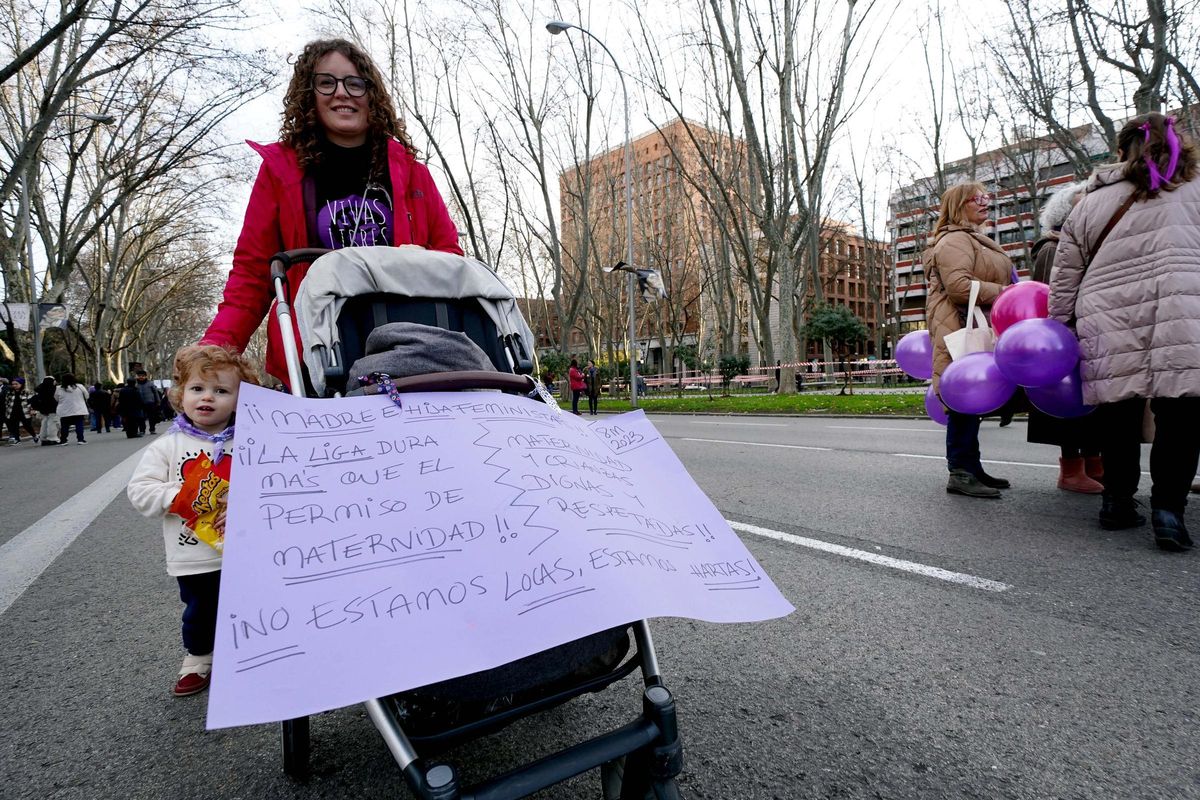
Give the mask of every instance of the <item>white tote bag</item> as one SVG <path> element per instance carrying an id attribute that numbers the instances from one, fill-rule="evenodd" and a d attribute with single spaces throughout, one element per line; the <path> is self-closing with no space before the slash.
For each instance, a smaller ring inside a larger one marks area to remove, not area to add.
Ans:
<path id="1" fill-rule="evenodd" d="M 981 285 L 978 280 L 971 282 L 965 326 L 944 336 L 945 343 L 952 360 L 957 360 L 969 353 L 994 351 L 995 337 L 984 313 L 976 304 Z"/>

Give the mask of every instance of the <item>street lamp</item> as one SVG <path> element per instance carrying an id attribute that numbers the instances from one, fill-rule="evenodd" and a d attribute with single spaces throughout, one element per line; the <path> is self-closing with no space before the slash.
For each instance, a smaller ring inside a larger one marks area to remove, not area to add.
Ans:
<path id="1" fill-rule="evenodd" d="M 547 31 L 555 36 L 573 27 L 592 39 L 606 52 L 613 63 L 621 83 L 624 103 L 625 131 L 625 182 L 627 255 L 625 263 L 630 264 L 634 263 L 633 226 L 633 196 L 632 192 L 633 164 L 632 142 L 630 132 L 630 113 L 628 96 L 623 73 L 615 57 L 600 38 L 585 28 L 575 24 L 562 21 L 551 21 L 546 24 Z M 637 380 L 635 274 L 630 272 L 628 280 L 628 291 L 629 313 L 628 328 L 631 404 L 632 408 L 638 408 Z"/>
<path id="2" fill-rule="evenodd" d="M 20 202 L 26 245 L 26 253 L 29 275 L 31 328 L 34 342 L 35 367 L 38 384 L 45 376 L 45 368 L 42 347 L 42 335 L 35 270 L 33 260 L 32 226 L 29 187 L 35 173 L 40 145 L 40 140 L 32 154 L 28 166 L 21 182 Z M 56 117 L 80 117 L 98 124 L 113 124 L 116 120 L 114 116 L 89 113 L 65 113 Z"/>

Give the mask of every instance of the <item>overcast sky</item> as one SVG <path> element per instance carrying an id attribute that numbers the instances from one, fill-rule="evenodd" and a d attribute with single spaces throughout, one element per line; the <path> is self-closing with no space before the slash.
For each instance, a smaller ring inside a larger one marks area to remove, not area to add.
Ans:
<path id="1" fill-rule="evenodd" d="M 928 119 L 929 89 L 922 46 L 916 31 L 929 5 L 923 0 L 899 0 L 899 13 L 885 21 L 889 24 L 875 55 L 874 79 L 864 104 L 837 147 L 834 167 L 849 170 L 850 148 L 875 171 L 874 192 L 877 199 L 875 232 L 881 235 L 886 213 L 886 198 L 896 179 L 905 182 L 932 171 L 932 158 L 922 133 Z M 305 42 L 318 36 L 321 18 L 281 0 L 272 0 L 277 6 L 265 8 L 260 17 L 261 27 L 248 33 L 248 41 L 267 42 L 278 53 L 280 82 L 273 92 L 242 110 L 224 126 L 231 139 L 276 140 L 283 87 L 290 72 L 286 57 L 301 50 Z M 942 0 L 948 69 L 953 69 L 973 58 L 986 62 L 989 57 L 978 39 L 991 28 L 1005 8 L 1002 0 Z M 626 27 L 630 17 L 626 0 L 597 0 L 587 7 L 590 17 L 583 22 L 606 43 L 628 72 L 637 61 L 637 31 Z M 611 95 L 602 124 L 610 127 L 609 140 L 618 145 L 623 135 L 619 83 L 610 79 Z M 630 86 L 633 135 L 653 129 L 635 84 Z M 955 125 L 946 129 L 948 161 L 969 155 L 966 139 Z M 565 47 L 565 35 L 580 35 L 576 31 L 556 38 L 545 33 L 545 47 Z M 539 1 L 534 5 L 546 8 L 546 20 L 553 18 L 553 4 Z M 663 42 L 663 51 L 672 52 L 673 42 Z M 938 42 L 931 43 L 936 55 Z M 670 120 L 659 117 L 659 125 Z M 604 62 L 599 69 L 611 69 Z M 482 84 L 488 76 L 478 76 Z"/>

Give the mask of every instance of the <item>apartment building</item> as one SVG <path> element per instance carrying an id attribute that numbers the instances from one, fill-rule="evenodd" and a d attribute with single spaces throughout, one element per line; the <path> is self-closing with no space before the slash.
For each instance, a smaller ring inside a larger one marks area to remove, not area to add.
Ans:
<path id="1" fill-rule="evenodd" d="M 658 270 L 670 297 L 653 303 L 636 300 L 636 343 L 646 372 L 672 370 L 673 351 L 682 346 L 693 346 L 700 352 L 721 352 L 721 339 L 744 343 L 747 336 L 744 292 L 736 286 L 718 296 L 712 285 L 715 234 L 710 207 L 703 197 L 710 164 L 731 180 L 737 180 L 740 143 L 694 122 L 677 121 L 633 139 L 634 266 Z M 606 347 L 614 347 L 613 357 L 623 358 L 628 318 L 627 277 L 621 273 L 603 273 L 600 268 L 627 260 L 626 240 L 625 149 L 623 145 L 600 154 L 576 168 L 561 172 L 559 180 L 564 279 L 561 296 L 565 302 L 578 292 L 586 293 L 583 310 L 573 322 L 570 348 L 606 356 Z"/>
<path id="2" fill-rule="evenodd" d="M 1030 250 L 1041 234 L 1038 218 L 1043 204 L 1056 187 L 1076 180 L 1077 166 L 1060 146 L 1046 138 L 1024 135 L 1009 145 L 946 165 L 941 183 L 936 176 L 927 176 L 898 190 L 889 199 L 889 227 L 893 244 L 889 313 L 897 328 L 897 336 L 925 327 L 926 278 L 921 257 L 936 221 L 942 188 L 972 178 L 980 181 L 994 197 L 987 232 L 1009 255 L 1022 278 L 1027 276 L 1032 266 Z M 1112 158 L 1103 136 L 1094 125 L 1085 125 L 1070 131 L 1095 166 Z"/>

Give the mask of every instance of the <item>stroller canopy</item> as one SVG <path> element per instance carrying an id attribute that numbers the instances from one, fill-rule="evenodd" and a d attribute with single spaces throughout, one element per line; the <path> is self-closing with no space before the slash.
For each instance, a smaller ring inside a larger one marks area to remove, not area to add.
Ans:
<path id="1" fill-rule="evenodd" d="M 321 347 L 331 351 L 339 342 L 338 317 L 347 299 L 355 296 L 379 293 L 421 298 L 457 300 L 474 298 L 492 321 L 501 337 L 513 335 L 520 337 L 526 349 L 532 352 L 533 336 L 517 305 L 515 297 L 499 277 L 480 261 L 444 252 L 427 250 L 418 246 L 407 245 L 398 247 L 359 247 L 336 250 L 315 260 L 300 286 L 295 301 L 295 313 L 310 377 L 318 393 L 324 393 L 324 367 L 318 354 Z"/>

